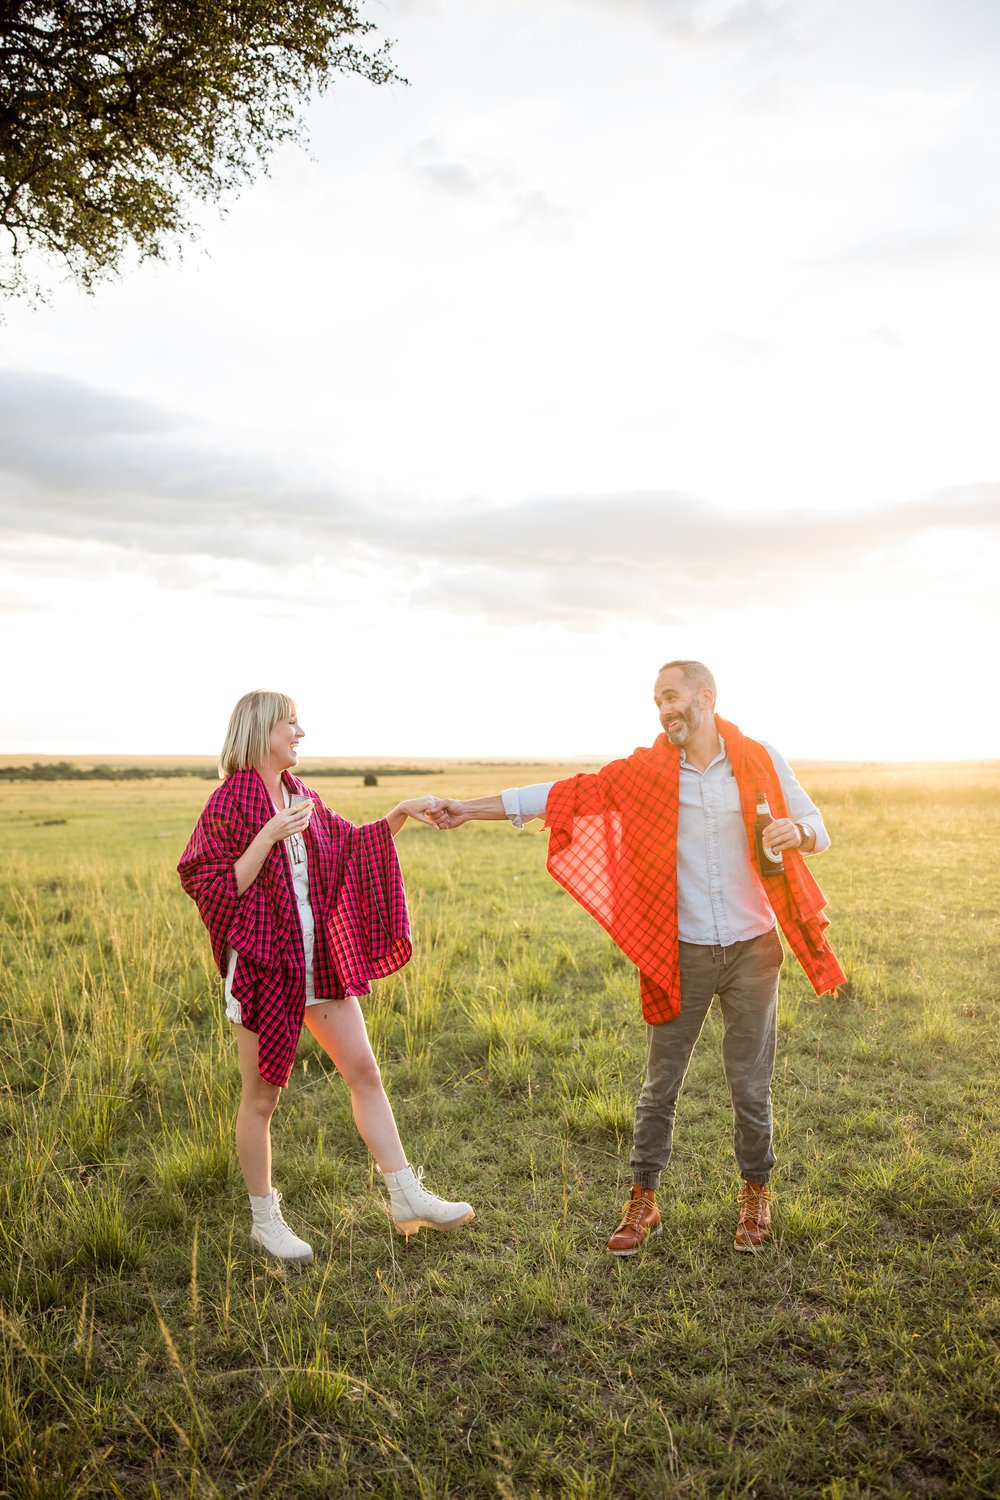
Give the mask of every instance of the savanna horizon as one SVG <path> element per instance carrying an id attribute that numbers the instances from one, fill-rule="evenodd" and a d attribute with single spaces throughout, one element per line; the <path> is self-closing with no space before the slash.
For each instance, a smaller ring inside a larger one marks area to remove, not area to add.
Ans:
<path id="1" fill-rule="evenodd" d="M 628 753 L 631 747 L 620 746 L 614 750 L 569 756 L 495 755 L 488 752 L 466 756 L 359 753 L 334 755 L 302 753 L 295 773 L 307 780 L 310 771 L 321 775 L 326 768 L 339 770 L 356 766 L 362 769 L 411 767 L 423 773 L 465 767 L 565 767 L 577 771 L 602 764 Z M 196 770 L 218 764 L 218 752 L 153 754 L 96 750 L 92 751 L 30 751 L 0 754 L 0 768 L 20 766 L 66 764 L 81 768 L 92 766 L 187 767 Z M 854 758 L 802 757 L 789 753 L 786 758 L 796 768 L 816 770 L 847 771 L 857 770 L 918 771 L 935 768 L 986 769 L 1000 767 L 1000 758 L 978 756 Z"/>

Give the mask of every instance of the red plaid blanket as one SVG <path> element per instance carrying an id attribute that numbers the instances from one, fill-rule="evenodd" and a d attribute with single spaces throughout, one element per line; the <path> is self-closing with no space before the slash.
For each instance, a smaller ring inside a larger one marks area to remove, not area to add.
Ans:
<path id="1" fill-rule="evenodd" d="M 554 784 L 548 795 L 545 822 L 550 831 L 548 871 L 597 920 L 639 970 L 643 1016 L 656 1025 L 675 1017 L 681 1009 L 677 906 L 677 835 L 679 811 L 680 751 L 661 734 L 651 748 L 640 747 L 630 756 L 610 763 L 596 773 L 581 774 Z M 784 851 L 785 877 L 760 882 L 787 940 L 818 994 L 834 991 L 846 978 L 826 937 L 825 897 L 799 853 Z M 765 788 L 774 817 L 788 817 L 783 790 L 767 750 L 728 721 L 716 719 L 736 776 L 748 842 L 748 857 L 757 870 L 753 833 L 757 788 Z"/>
<path id="2" fill-rule="evenodd" d="M 254 769 L 232 773 L 209 798 L 178 865 L 181 884 L 196 903 L 210 936 L 216 964 L 225 975 L 229 947 L 239 954 L 232 994 L 240 1002 L 243 1024 L 259 1036 L 259 1072 L 267 1081 L 284 1087 L 290 1076 L 305 1006 L 305 963 L 301 927 L 287 857 L 280 842 L 270 850 L 257 877 L 242 895 L 237 894 L 234 864 L 275 811 L 262 780 Z M 290 793 L 308 794 L 316 805 L 305 838 L 309 863 L 310 901 L 315 915 L 316 939 L 313 966 L 316 995 L 326 998 L 369 993 L 371 980 L 391 974 L 407 963 L 412 951 L 404 887 L 393 840 L 385 819 L 358 828 L 326 807 L 317 793 L 286 771 L 284 781 Z"/>

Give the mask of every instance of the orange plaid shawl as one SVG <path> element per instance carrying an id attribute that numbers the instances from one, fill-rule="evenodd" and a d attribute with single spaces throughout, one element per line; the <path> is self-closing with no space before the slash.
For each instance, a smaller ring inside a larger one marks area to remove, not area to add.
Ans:
<path id="1" fill-rule="evenodd" d="M 678 943 L 677 853 L 680 751 L 661 734 L 650 749 L 643 747 L 591 774 L 581 774 L 555 783 L 548 794 L 545 822 L 550 831 L 548 866 L 549 873 L 596 919 L 638 969 L 644 1020 L 656 1025 L 677 1016 L 681 1007 Z M 798 852 L 784 851 L 785 877 L 761 883 L 787 941 L 818 994 L 834 991 L 846 978 L 825 936 L 824 895 Z M 765 788 L 774 817 L 788 817 L 783 789 L 766 748 L 741 733 L 735 724 L 716 718 L 737 781 L 751 862 L 757 870 L 753 832 L 758 788 Z"/>

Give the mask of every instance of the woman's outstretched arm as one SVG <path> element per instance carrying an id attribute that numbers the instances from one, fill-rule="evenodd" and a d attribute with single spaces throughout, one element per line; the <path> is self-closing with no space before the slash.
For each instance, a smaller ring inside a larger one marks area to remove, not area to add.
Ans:
<path id="1" fill-rule="evenodd" d="M 427 814 L 437 807 L 438 799 L 432 795 L 400 801 L 386 816 L 386 820 L 393 838 L 397 835 L 409 816 L 421 822 L 433 825 L 433 819 Z"/>

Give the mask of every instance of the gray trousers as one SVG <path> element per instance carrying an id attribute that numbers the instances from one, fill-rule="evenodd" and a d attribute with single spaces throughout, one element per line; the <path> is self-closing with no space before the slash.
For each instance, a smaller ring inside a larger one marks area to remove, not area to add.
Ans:
<path id="1" fill-rule="evenodd" d="M 655 1189 L 670 1157 L 676 1106 L 690 1059 L 714 997 L 719 996 L 724 1026 L 722 1048 L 724 1069 L 734 1108 L 734 1147 L 737 1164 L 744 1180 L 767 1183 L 773 1166 L 771 1092 L 776 1046 L 778 980 L 784 953 L 776 930 L 724 948 L 680 942 L 681 1012 L 672 1021 L 647 1026 L 648 1054 L 646 1078 L 636 1108 L 633 1146 L 630 1158 L 633 1184 Z"/>

